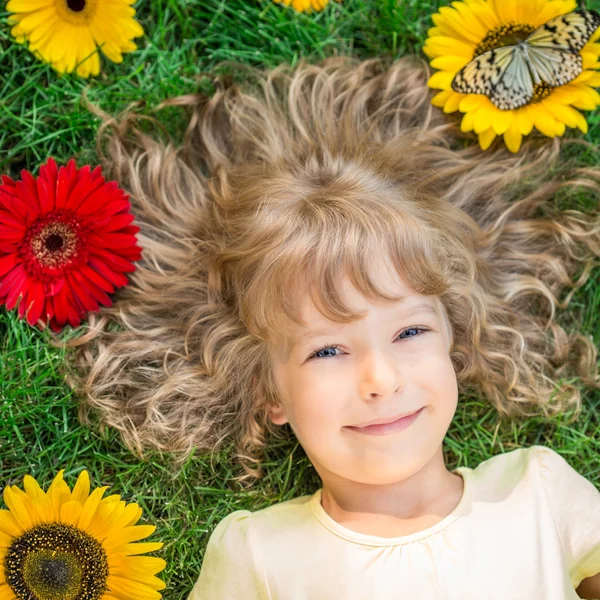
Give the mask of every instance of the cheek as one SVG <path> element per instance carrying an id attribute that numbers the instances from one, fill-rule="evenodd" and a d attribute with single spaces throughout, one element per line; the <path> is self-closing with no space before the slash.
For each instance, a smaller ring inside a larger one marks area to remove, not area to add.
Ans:
<path id="1" fill-rule="evenodd" d="M 344 409 L 342 402 L 345 392 L 333 384 L 333 380 L 323 379 L 320 385 L 307 388 L 305 394 L 294 397 L 291 408 L 291 419 L 292 427 L 300 442 L 304 442 L 308 445 L 322 444 L 328 434 L 334 429 L 340 429 L 343 424 Z"/>

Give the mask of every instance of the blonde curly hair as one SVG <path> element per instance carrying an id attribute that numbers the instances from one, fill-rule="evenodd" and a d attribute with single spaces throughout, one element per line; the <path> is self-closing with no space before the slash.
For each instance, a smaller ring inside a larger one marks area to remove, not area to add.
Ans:
<path id="1" fill-rule="evenodd" d="M 302 325 L 298 303 L 312 284 L 323 315 L 342 322 L 356 318 L 339 298 L 337 282 L 346 273 L 366 298 L 387 298 L 369 280 L 369 264 L 376 252 L 386 252 L 403 280 L 416 292 L 440 298 L 453 328 L 451 355 L 461 393 L 470 388 L 485 397 L 502 415 L 522 416 L 581 408 L 579 384 L 600 387 L 594 342 L 578 332 L 569 336 L 554 318 L 586 281 L 600 253 L 600 214 L 558 209 L 549 199 L 583 189 L 594 198 L 600 191 L 596 167 L 561 169 L 559 139 L 546 143 L 526 142 L 517 156 L 500 146 L 484 153 L 429 101 L 427 63 L 411 55 L 398 60 L 333 57 L 316 64 L 281 65 L 268 72 L 230 62 L 222 73 L 205 74 L 214 90 L 170 99 L 157 108 L 184 107 L 189 119 L 182 145 L 145 132 L 141 116 L 131 109 L 116 119 L 103 114 L 97 147 L 105 171 L 130 193 L 144 254 L 128 286 L 116 292 L 113 305 L 89 315 L 87 324 L 64 344 L 66 377 L 81 401 L 80 418 L 87 424 L 95 413 L 102 425 L 117 428 L 130 449 L 141 456 L 149 446 L 187 457 L 193 448 L 214 453 L 230 440 L 243 473 L 238 479 L 244 483 L 262 475 L 260 457 L 271 436 L 290 434 L 269 422 L 268 409 L 278 398 L 269 357 L 271 344 L 290 336 L 290 324 Z M 243 75 L 244 83 L 236 82 L 231 73 Z"/>

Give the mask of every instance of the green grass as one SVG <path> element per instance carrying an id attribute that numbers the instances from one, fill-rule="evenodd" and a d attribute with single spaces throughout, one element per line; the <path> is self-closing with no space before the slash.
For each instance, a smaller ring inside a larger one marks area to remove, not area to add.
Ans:
<path id="1" fill-rule="evenodd" d="M 16 177 L 23 168 L 34 171 L 51 155 L 62 163 L 74 156 L 79 164 L 95 162 L 95 134 L 99 121 L 84 108 L 82 93 L 107 113 L 115 115 L 140 98 L 146 102 L 146 111 L 168 97 L 197 90 L 197 76 L 223 60 L 236 60 L 258 66 L 274 66 L 284 61 L 295 63 L 301 56 L 314 60 L 337 54 L 351 54 L 362 57 L 386 54 L 395 57 L 408 52 L 419 52 L 431 23 L 429 15 L 446 2 L 419 0 L 344 0 L 343 4 L 332 3 L 321 13 L 301 14 L 266 0 L 258 2 L 234 0 L 149 0 L 137 3 L 138 18 L 146 33 L 137 51 L 126 55 L 121 66 L 103 60 L 101 76 L 86 81 L 74 75 L 60 76 L 11 40 L 5 12 L 0 12 L 0 172 Z M 2 308 L 0 314 L 0 485 L 22 485 L 22 477 L 29 472 L 46 487 L 59 469 L 66 468 L 65 479 L 72 485 L 81 469 L 89 469 L 93 486 L 108 485 L 126 500 L 138 502 L 144 510 L 143 522 L 157 524 L 157 532 L 149 539 L 165 541 L 165 548 L 156 554 L 167 560 L 165 599 L 185 599 L 197 577 L 209 534 L 219 520 L 234 509 L 254 509 L 314 491 L 319 483 L 300 447 L 292 441 L 270 449 L 267 465 L 268 476 L 250 491 L 239 491 L 226 480 L 232 471 L 225 451 L 213 467 L 206 458 L 193 455 L 179 471 L 168 457 L 152 451 L 142 462 L 125 449 L 113 431 L 104 436 L 79 424 L 76 401 L 58 372 L 63 355 L 43 341 L 40 334 Z M 585 409 L 576 423 L 567 424 L 565 417 L 503 423 L 483 399 L 463 397 L 445 443 L 449 466 L 473 466 L 495 454 L 531 444 L 547 444 L 563 454 L 575 468 L 599 486 L 600 480 L 600 393 L 587 391 L 583 394 Z M 598 269 L 559 319 L 570 329 L 581 331 L 600 340 Z M 600 142 L 600 111 L 585 114 L 591 127 L 585 139 Z M 160 115 L 176 131 L 182 124 L 182 114 L 173 109 Z M 598 154 L 588 152 L 577 157 L 586 164 L 598 164 Z M 588 2 L 588 8 L 598 8 L 598 2 Z"/>

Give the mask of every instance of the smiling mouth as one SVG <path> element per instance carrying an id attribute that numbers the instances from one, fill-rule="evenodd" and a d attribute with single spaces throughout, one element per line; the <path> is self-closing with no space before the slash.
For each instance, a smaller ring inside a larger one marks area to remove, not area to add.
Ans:
<path id="1" fill-rule="evenodd" d="M 370 425 L 361 427 L 355 426 L 347 426 L 342 429 L 344 429 L 361 434 L 374 435 L 385 435 L 401 431 L 411 426 L 413 422 L 417 420 L 418 416 L 422 413 L 425 407 L 423 407 L 415 412 L 406 416 L 399 418 L 394 421 L 387 423 Z"/>

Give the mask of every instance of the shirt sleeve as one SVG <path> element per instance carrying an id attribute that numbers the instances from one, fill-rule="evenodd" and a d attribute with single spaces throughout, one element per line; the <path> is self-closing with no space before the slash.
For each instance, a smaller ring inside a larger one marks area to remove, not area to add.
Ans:
<path id="1" fill-rule="evenodd" d="M 209 540 L 198 579 L 187 600 L 267 600 L 271 600 L 256 533 L 252 525 L 251 512 L 246 510 L 232 512 L 217 525 Z"/>
<path id="2" fill-rule="evenodd" d="M 595 485 L 580 474 L 557 452 L 545 446 L 532 446 L 539 469 L 542 484 L 561 538 L 565 559 L 574 588 L 578 587 L 582 580 L 600 573 L 600 492 Z"/>

